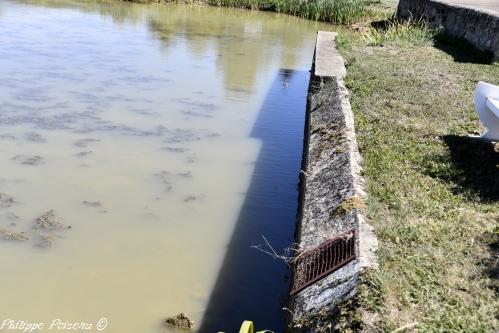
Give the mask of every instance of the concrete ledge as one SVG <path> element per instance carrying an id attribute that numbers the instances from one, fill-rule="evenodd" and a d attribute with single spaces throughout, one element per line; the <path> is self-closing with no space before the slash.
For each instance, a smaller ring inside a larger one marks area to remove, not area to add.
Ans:
<path id="1" fill-rule="evenodd" d="M 479 9 L 451 4 L 436 0 L 400 0 L 397 11 L 397 17 L 404 19 L 412 18 L 417 19 L 423 18 L 429 25 L 436 28 L 444 28 L 445 32 L 454 37 L 463 38 L 480 50 L 485 51 L 491 51 L 496 59 L 499 59 L 499 14 L 495 12 L 483 9 Z"/>
<path id="2" fill-rule="evenodd" d="M 377 247 L 377 241 L 372 227 L 366 223 L 363 213 L 367 200 L 360 164 L 361 160 L 356 139 L 353 116 L 346 87 L 342 81 L 346 71 L 343 59 L 337 51 L 335 42 L 336 34 L 328 32 L 318 32 L 308 100 L 305 149 L 302 177 L 302 203 L 297 233 L 298 251 L 306 251 L 314 248 L 348 229 L 355 228 L 357 232 L 356 249 L 357 259 L 351 262 L 296 294 L 291 300 L 291 311 L 293 315 L 290 325 L 290 332 L 329 332 L 328 326 L 334 319 L 336 309 L 339 304 L 355 295 L 360 275 L 365 268 L 377 268 L 375 252 Z"/>

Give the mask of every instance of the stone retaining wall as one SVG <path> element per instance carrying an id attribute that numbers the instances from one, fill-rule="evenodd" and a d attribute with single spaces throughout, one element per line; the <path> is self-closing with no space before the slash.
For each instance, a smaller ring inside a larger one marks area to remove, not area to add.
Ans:
<path id="1" fill-rule="evenodd" d="M 493 52 L 496 59 L 499 59 L 499 14 L 495 12 L 486 10 L 478 9 L 445 3 L 437 0 L 400 0 L 397 11 L 397 17 L 404 19 L 412 18 L 417 19 L 421 18 L 428 22 L 431 27 L 443 27 L 445 32 L 454 37 L 463 38 L 480 50 Z"/>
<path id="2" fill-rule="evenodd" d="M 297 233 L 298 251 L 307 251 L 315 248 L 326 241 L 347 230 L 355 228 L 357 259 L 349 263 L 291 297 L 290 309 L 293 314 L 289 327 L 291 332 L 329 332 L 328 326 L 334 319 L 337 306 L 354 295 L 363 269 L 376 267 L 375 251 L 377 243 L 372 227 L 366 223 L 363 213 L 367 200 L 360 165 L 360 155 L 358 151 L 353 118 L 347 91 L 342 80 L 346 72 L 343 60 L 336 48 L 335 42 L 336 34 L 328 32 L 318 32 L 310 85 L 305 134 L 306 138 L 302 171 L 302 203 Z"/>

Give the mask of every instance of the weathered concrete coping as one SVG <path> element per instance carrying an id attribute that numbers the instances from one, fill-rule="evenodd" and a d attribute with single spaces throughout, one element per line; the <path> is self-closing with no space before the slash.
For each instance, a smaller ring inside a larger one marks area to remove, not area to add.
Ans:
<path id="1" fill-rule="evenodd" d="M 438 28 L 443 28 L 445 32 L 452 36 L 465 39 L 479 50 L 486 51 L 491 51 L 496 59 L 499 59 L 499 13 L 494 11 L 465 5 L 460 5 L 459 1 L 453 0 L 452 3 L 443 1 L 433 0 L 400 0 L 398 5 L 397 16 L 403 19 L 424 19 L 430 26 Z"/>
<path id="2" fill-rule="evenodd" d="M 346 74 L 346 70 L 343 59 L 336 50 L 336 43 L 337 33 L 333 32 L 325 32 L 319 31 L 317 35 L 314 63 L 314 76 L 319 77 L 331 77 L 344 78 Z"/>
<path id="3" fill-rule="evenodd" d="M 309 91 L 305 135 L 304 161 L 302 168 L 301 210 L 299 215 L 297 233 L 298 252 L 311 250 L 328 240 L 347 230 L 354 228 L 356 232 L 356 250 L 357 258 L 329 275 L 295 294 L 290 301 L 290 310 L 294 314 L 289 326 L 291 332 L 329 332 L 328 325 L 335 321 L 335 311 L 339 304 L 355 295 L 360 275 L 365 268 L 375 268 L 377 264 L 375 254 L 377 243 L 373 230 L 364 217 L 364 212 L 367 201 L 360 164 L 361 160 L 356 139 L 353 116 L 346 87 L 343 81 L 346 71 L 343 59 L 336 49 L 336 33 L 318 31 Z"/>
<path id="4" fill-rule="evenodd" d="M 462 6 L 470 7 L 481 10 L 495 11 L 495 12 L 499 13 L 499 1 L 495 0 L 442 0 L 442 1 L 447 3 L 454 4 Z"/>

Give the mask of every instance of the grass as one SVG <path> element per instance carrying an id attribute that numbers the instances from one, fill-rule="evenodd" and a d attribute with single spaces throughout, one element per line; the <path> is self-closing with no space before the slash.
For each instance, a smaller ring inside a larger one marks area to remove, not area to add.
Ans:
<path id="1" fill-rule="evenodd" d="M 363 0 L 208 0 L 208 4 L 219 6 L 226 6 L 246 8 L 250 9 L 267 10 L 294 15 L 308 19 L 319 21 L 329 22 L 337 24 L 349 24 L 360 20 L 368 14 L 367 7 L 367 2 Z"/>
<path id="2" fill-rule="evenodd" d="M 373 13 L 369 8 L 369 4 L 378 2 L 378 0 L 125 0 L 125 1 L 142 3 L 159 2 L 186 3 L 206 3 L 213 6 L 222 6 L 242 8 L 257 10 L 272 11 L 301 17 L 307 19 L 338 24 L 349 24 L 360 21 Z"/>
<path id="3" fill-rule="evenodd" d="M 350 91 L 369 198 L 368 213 L 381 245 L 378 252 L 380 268 L 366 275 L 348 325 L 342 327 L 343 331 L 391 332 L 397 330 L 405 332 L 494 332 L 498 330 L 499 290 L 497 265 L 499 237 L 499 147 L 470 140 L 466 135 L 481 131 L 472 102 L 473 91 L 478 79 L 499 85 L 499 65 L 454 45 L 443 44 L 435 37 L 439 34 L 418 22 L 406 23 L 388 22 L 384 28 L 375 28 L 341 36 L 338 44 L 348 63 L 346 83 Z"/>
<path id="4" fill-rule="evenodd" d="M 393 19 L 378 22 L 368 30 L 368 33 L 363 36 L 364 42 L 370 46 L 383 46 L 389 43 L 401 43 L 408 42 L 414 45 L 420 45 L 429 43 L 438 35 L 439 31 L 432 29 L 422 20 L 416 21 L 412 20 L 402 21 L 402 22 L 392 18 Z"/>

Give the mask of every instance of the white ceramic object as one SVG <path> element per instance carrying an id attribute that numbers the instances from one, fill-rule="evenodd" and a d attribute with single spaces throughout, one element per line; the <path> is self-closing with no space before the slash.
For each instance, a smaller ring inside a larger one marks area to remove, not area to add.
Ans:
<path id="1" fill-rule="evenodd" d="M 494 141 L 499 141 L 499 86 L 497 86 L 479 81 L 476 87 L 474 102 L 476 111 L 481 121 L 486 128 L 486 131 L 480 137 L 484 139 Z"/>

